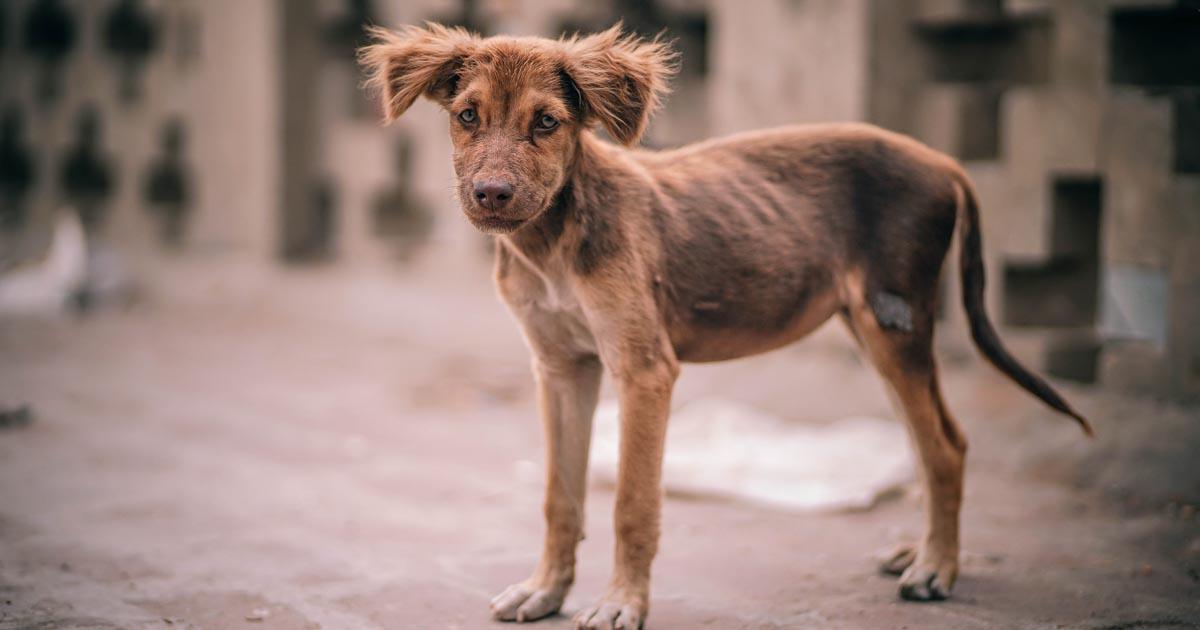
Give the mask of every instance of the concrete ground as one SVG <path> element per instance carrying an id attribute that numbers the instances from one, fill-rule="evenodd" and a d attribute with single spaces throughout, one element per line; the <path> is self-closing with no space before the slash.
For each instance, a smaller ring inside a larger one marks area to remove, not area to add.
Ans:
<path id="1" fill-rule="evenodd" d="M 165 270 L 166 288 L 128 309 L 108 308 L 82 318 L 0 321 L 0 404 L 30 404 L 35 415 L 29 426 L 0 429 L 0 628 L 490 628 L 488 598 L 532 570 L 540 540 L 540 443 L 525 349 L 488 285 L 486 269 L 465 263 L 451 273 L 331 269 L 283 270 L 182 264 Z M 1200 620 L 1200 417 L 1197 410 L 1067 386 L 1065 391 L 1095 422 L 1100 438 L 1093 442 L 976 361 L 960 340 L 946 340 L 943 365 L 948 398 L 971 436 L 961 574 L 953 601 L 924 605 L 899 602 L 894 579 L 876 574 L 871 554 L 918 535 L 921 519 L 917 497 L 900 498 L 861 513 L 793 514 L 730 502 L 668 497 L 652 595 L 649 628 L 1129 628 L 1196 627 Z M 749 361 L 686 368 L 675 403 L 717 394 L 803 423 L 890 413 L 880 385 L 834 326 L 802 344 Z M 593 487 L 576 586 L 561 615 L 533 627 L 568 628 L 570 615 L 600 595 L 610 568 L 612 491 Z"/>

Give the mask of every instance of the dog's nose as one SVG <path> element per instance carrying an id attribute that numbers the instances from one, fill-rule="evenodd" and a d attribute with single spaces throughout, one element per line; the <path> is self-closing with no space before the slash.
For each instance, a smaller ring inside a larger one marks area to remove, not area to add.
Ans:
<path id="1" fill-rule="evenodd" d="M 500 210 L 513 198 L 513 190 L 511 185 L 504 182 L 493 180 L 474 183 L 474 191 L 475 197 L 478 203 L 485 208 L 492 210 Z"/>

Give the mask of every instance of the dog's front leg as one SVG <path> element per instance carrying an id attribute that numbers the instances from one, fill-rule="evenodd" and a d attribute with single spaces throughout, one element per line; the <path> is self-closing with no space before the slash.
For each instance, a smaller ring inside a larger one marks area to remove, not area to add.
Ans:
<path id="1" fill-rule="evenodd" d="M 648 612 L 650 568 L 658 546 L 662 497 L 661 474 L 663 452 L 671 395 L 678 368 L 671 352 L 652 345 L 630 344 L 625 336 L 625 348 L 614 357 L 615 367 L 611 368 L 618 389 L 620 408 L 620 456 L 614 524 L 616 537 L 614 569 L 608 591 L 600 602 L 578 614 L 575 619 L 576 628 L 637 630 L 641 628 Z"/>
<path id="2" fill-rule="evenodd" d="M 590 356 L 578 358 L 540 358 L 533 361 L 545 439 L 546 483 L 544 508 L 546 523 L 546 531 L 542 556 L 534 573 L 529 579 L 511 586 L 491 601 L 491 609 L 495 619 L 521 622 L 534 620 L 558 612 L 574 580 L 575 554 L 578 542 L 582 539 L 587 466 L 593 416 L 603 369 L 597 357 Z"/>

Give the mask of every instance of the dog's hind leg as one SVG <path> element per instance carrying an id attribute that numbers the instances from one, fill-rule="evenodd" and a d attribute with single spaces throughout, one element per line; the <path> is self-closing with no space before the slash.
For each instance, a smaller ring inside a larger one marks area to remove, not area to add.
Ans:
<path id="1" fill-rule="evenodd" d="M 917 304 L 906 304 L 912 311 L 911 326 L 893 326 L 878 315 L 869 296 L 865 295 L 860 285 L 851 289 L 845 318 L 856 338 L 884 379 L 898 411 L 905 417 L 912 442 L 920 460 L 920 471 L 925 493 L 926 526 L 923 538 L 914 550 L 902 550 L 884 563 L 885 570 L 903 570 L 900 580 L 900 594 L 904 599 L 925 601 L 943 599 L 949 596 L 957 574 L 959 545 L 959 514 L 962 497 L 966 440 L 944 403 L 940 392 L 932 348 L 933 319 L 932 297 L 919 299 Z"/>
<path id="2" fill-rule="evenodd" d="M 531 578 L 509 587 L 491 601 L 491 610 L 494 618 L 505 621 L 532 621 L 558 612 L 573 582 L 577 544 L 583 537 L 584 506 L 587 468 L 593 415 L 596 406 L 603 367 L 596 356 L 556 358 L 544 352 L 534 363 L 546 451 L 546 482 L 544 507 L 546 531 L 541 559 Z"/>

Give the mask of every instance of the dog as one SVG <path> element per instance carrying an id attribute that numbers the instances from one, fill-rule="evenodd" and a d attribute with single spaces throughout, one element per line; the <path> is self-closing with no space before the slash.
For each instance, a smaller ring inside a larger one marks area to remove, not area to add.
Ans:
<path id="1" fill-rule="evenodd" d="M 667 41 L 624 34 L 620 24 L 597 34 L 550 39 L 533 37 L 478 37 L 461 29 L 431 24 L 394 31 L 376 28 L 359 58 L 382 97 L 385 119 L 392 122 L 423 95 L 448 112 L 457 195 L 464 215 L 477 229 L 495 236 L 494 284 L 521 327 L 531 353 L 546 444 L 545 540 L 540 560 L 531 577 L 504 590 L 490 602 L 495 620 L 529 622 L 558 612 L 573 581 L 577 543 L 583 538 L 585 481 L 592 419 L 603 372 L 615 382 L 620 404 L 620 463 L 616 490 L 614 571 L 605 596 L 574 618 L 576 628 L 641 628 L 649 608 L 649 576 L 660 533 L 661 465 L 672 390 L 682 362 L 729 361 L 792 343 L 834 316 L 840 317 L 890 388 L 920 458 L 927 517 L 924 538 L 885 561 L 883 569 L 901 574 L 899 593 L 906 600 L 936 600 L 948 597 L 958 572 L 959 522 L 966 439 L 940 394 L 932 343 L 939 276 L 956 228 L 960 235 L 962 297 L 974 342 L 986 358 L 1012 380 L 1092 433 L 1088 422 L 1043 380 L 1019 364 L 1003 346 L 986 314 L 978 203 L 970 180 L 957 161 L 904 136 L 865 124 L 804 125 L 746 133 L 659 152 L 636 148 L 678 62 Z M 599 126 L 615 143 L 598 137 Z"/>

